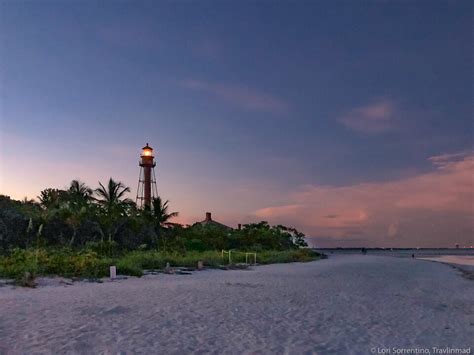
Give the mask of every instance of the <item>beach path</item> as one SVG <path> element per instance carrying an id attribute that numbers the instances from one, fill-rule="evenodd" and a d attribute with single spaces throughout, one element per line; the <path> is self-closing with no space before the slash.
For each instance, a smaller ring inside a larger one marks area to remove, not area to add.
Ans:
<path id="1" fill-rule="evenodd" d="M 33 353 L 113 353 L 176 354 L 199 353 L 228 354 L 298 354 L 305 353 L 334 354 L 369 354 L 371 349 L 402 348 L 466 348 L 474 345 L 474 282 L 461 277 L 459 271 L 446 265 L 413 259 L 363 255 L 342 255 L 315 262 L 260 266 L 247 271 L 243 270 L 224 271 L 208 270 L 186 275 L 159 275 L 102 283 L 76 283 L 71 286 L 42 287 L 35 289 L 0 287 L 0 354 Z"/>

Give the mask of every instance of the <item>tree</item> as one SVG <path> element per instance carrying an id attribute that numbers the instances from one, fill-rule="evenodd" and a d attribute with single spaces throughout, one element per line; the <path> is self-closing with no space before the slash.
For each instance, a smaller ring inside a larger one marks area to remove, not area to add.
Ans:
<path id="1" fill-rule="evenodd" d="M 79 181 L 80 180 L 72 180 L 70 186 L 68 190 L 69 197 L 74 201 L 87 202 L 91 201 L 93 193 L 93 190 L 84 183 Z"/>
<path id="2" fill-rule="evenodd" d="M 22 212 L 14 208 L 4 208 L 3 205 L 0 209 L 0 252 L 6 252 L 8 249 L 18 247 L 24 248 L 28 246 L 29 241 L 27 232 L 29 220 Z"/>
<path id="3" fill-rule="evenodd" d="M 301 232 L 300 232 L 294 228 L 287 228 L 287 229 L 291 236 L 293 244 L 296 248 L 301 248 L 308 247 L 308 245 L 305 239 L 305 234 Z"/>
<path id="4" fill-rule="evenodd" d="M 39 196 L 38 197 L 41 206 L 45 209 L 53 208 L 58 206 L 60 202 L 60 190 L 51 188 L 48 188 L 41 191 Z"/>
<path id="5" fill-rule="evenodd" d="M 124 185 L 123 183 L 115 181 L 110 177 L 106 188 L 102 183 L 99 182 L 100 187 L 95 190 L 97 196 L 96 200 L 104 213 L 103 221 L 108 231 L 109 241 L 112 241 L 114 237 L 123 225 L 125 225 L 127 221 L 127 212 L 133 209 L 134 203 L 133 201 L 125 197 L 128 192 L 130 192 L 130 188 Z"/>
<path id="6" fill-rule="evenodd" d="M 157 197 L 152 199 L 152 214 L 153 218 L 158 224 L 162 225 L 167 223 L 171 218 L 176 217 L 180 214 L 177 212 L 168 212 L 169 204 L 169 200 L 166 200 L 164 203 L 161 198 L 162 197 Z"/>
<path id="7" fill-rule="evenodd" d="M 144 214 L 145 219 L 151 222 L 154 228 L 155 235 L 159 238 L 154 244 L 158 244 L 158 240 L 161 240 L 163 250 L 167 248 L 167 244 L 173 240 L 174 238 L 176 243 L 178 237 L 178 233 L 174 233 L 174 231 L 162 228 L 168 223 L 171 218 L 178 216 L 179 212 L 168 212 L 169 206 L 169 200 L 164 201 L 158 196 L 154 198 L 153 197 L 151 209 L 145 209 Z"/>
<path id="8" fill-rule="evenodd" d="M 130 188 L 126 186 L 121 182 L 117 182 L 110 178 L 106 187 L 101 183 L 99 182 L 100 187 L 95 190 L 95 192 L 99 197 L 95 199 L 99 204 L 109 216 L 124 215 L 129 207 L 133 205 L 133 201 L 125 197 L 126 194 L 130 192 Z"/>
<path id="9" fill-rule="evenodd" d="M 59 210 L 61 213 L 61 218 L 72 228 L 73 232 L 70 240 L 69 245 L 73 245 L 77 236 L 77 231 L 82 222 L 89 217 L 93 209 L 91 205 L 93 190 L 84 183 L 77 180 L 72 180 L 68 189 L 65 193 L 65 198 L 66 202 L 62 204 Z"/>

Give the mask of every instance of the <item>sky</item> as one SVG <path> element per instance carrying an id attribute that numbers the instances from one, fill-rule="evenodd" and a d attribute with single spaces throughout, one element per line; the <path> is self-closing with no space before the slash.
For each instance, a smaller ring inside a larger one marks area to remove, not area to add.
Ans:
<path id="1" fill-rule="evenodd" d="M 471 1 L 210 1 L 4 1 L 0 1 L 0 193 L 17 199 L 34 198 L 46 187 L 66 188 L 72 179 L 79 179 L 94 187 L 112 177 L 131 187 L 130 198 L 135 199 L 139 170 L 138 162 L 141 148 L 148 142 L 155 150 L 158 193 L 181 215 L 174 221 L 188 224 L 203 219 L 206 211 L 213 212 L 213 218 L 230 226 L 262 220 L 294 226 L 308 235 L 311 246 L 446 247 L 474 245 L 474 153 L 472 43 L 473 5 Z"/>

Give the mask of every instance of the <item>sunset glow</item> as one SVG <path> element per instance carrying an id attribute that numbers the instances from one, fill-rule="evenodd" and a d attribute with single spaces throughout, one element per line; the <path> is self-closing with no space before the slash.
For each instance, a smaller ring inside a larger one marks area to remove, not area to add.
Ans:
<path id="1" fill-rule="evenodd" d="M 472 27 L 470 2 L 383 2 L 331 4 L 312 3 L 162 2 L 150 6 L 140 2 L 67 2 L 28 2 L 28 12 L 19 3 L 11 1 L 0 4 L 1 59 L 0 152 L 0 193 L 16 199 L 36 198 L 45 187 L 64 188 L 75 178 L 93 187 L 113 176 L 131 188 L 129 197 L 135 200 L 140 158 L 153 156 L 153 149 L 141 149 L 147 141 L 155 150 L 157 190 L 180 215 L 173 221 L 186 224 L 201 220 L 207 210 L 228 226 L 264 220 L 294 226 L 306 233 L 313 245 L 344 246 L 352 245 L 449 247 L 474 244 L 474 166 L 472 108 Z"/>

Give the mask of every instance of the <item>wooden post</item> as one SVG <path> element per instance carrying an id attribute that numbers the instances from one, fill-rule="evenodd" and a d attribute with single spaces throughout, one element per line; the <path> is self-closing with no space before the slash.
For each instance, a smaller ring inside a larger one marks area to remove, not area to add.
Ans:
<path id="1" fill-rule="evenodd" d="M 116 278 L 116 266 L 110 266 L 110 279 L 112 279 L 112 280 Z"/>
<path id="2" fill-rule="evenodd" d="M 203 263 L 203 261 L 198 261 L 197 265 L 197 269 L 200 270 L 202 270 L 204 268 Z"/>

